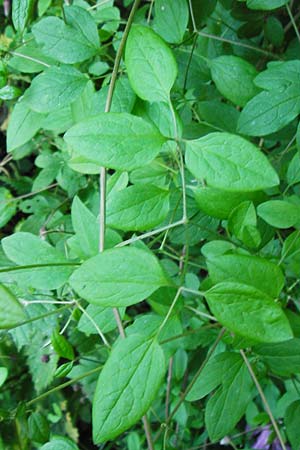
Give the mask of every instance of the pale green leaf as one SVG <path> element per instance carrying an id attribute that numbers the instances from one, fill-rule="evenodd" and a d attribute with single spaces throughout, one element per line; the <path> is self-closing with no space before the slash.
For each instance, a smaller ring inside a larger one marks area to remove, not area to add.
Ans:
<path id="1" fill-rule="evenodd" d="M 40 450 L 78 450 L 78 448 L 76 444 L 67 438 L 63 437 L 54 436 L 52 440 L 41 447 L 40 446 Z"/>
<path id="2" fill-rule="evenodd" d="M 299 220 L 300 209 L 299 206 L 284 200 L 271 200 L 266 202 L 259 205 L 257 209 L 257 213 L 263 220 L 269 224 L 274 227 L 281 228 L 289 228 L 294 226 Z"/>
<path id="3" fill-rule="evenodd" d="M 145 340 L 144 336 L 134 334 L 123 340 L 119 340 L 114 348 L 99 377 L 93 402 L 93 439 L 96 444 L 110 440 L 116 437 L 136 423 L 148 410 L 156 396 L 165 374 L 165 361 L 163 351 L 156 340 Z"/>
<path id="4" fill-rule="evenodd" d="M 139 302 L 143 300 L 161 286 L 165 286 L 170 284 L 159 263 L 155 256 L 149 252 L 144 250 L 131 247 L 125 247 L 107 250 L 83 263 L 81 267 L 76 270 L 70 279 L 70 283 L 73 289 L 83 298 L 94 304 L 113 307 L 128 306 Z"/>
<path id="5" fill-rule="evenodd" d="M 107 333 L 115 329 L 117 325 L 113 311 L 113 309 L 109 307 L 103 307 L 96 305 L 90 305 L 87 306 L 86 310 L 87 314 L 91 317 L 98 327 L 103 333 Z M 88 335 L 95 334 L 99 334 L 93 322 L 89 318 L 86 314 L 83 314 L 80 319 L 78 323 L 78 330 Z M 125 308 L 119 308 L 120 317 L 123 319 L 125 312 Z"/>
<path id="6" fill-rule="evenodd" d="M 251 286 L 243 284 L 231 282 L 223 282 L 218 284 L 205 293 L 210 308 L 215 317 L 226 327 L 230 330 L 240 335 L 258 342 L 280 342 L 292 338 L 293 336 L 289 323 L 280 305 L 274 301 L 271 297 Z"/>
<path id="7" fill-rule="evenodd" d="M 154 4 L 154 9 L 155 17 L 153 23 L 154 30 L 165 40 L 170 43 L 180 43 L 182 40 L 188 24 L 189 12 L 187 0 L 178 0 L 175 2 L 172 0 L 156 0 Z"/>
<path id="8" fill-rule="evenodd" d="M 9 119 L 7 134 L 7 147 L 8 153 L 15 149 L 21 146 L 30 140 L 37 132 L 42 126 L 45 116 L 45 115 L 31 110 L 28 106 L 25 101 L 19 101 L 15 106 Z"/>
<path id="9" fill-rule="evenodd" d="M 13 272 L 9 272 L 9 275 L 15 278 L 19 282 L 38 289 L 56 289 L 62 286 L 68 279 L 74 268 L 61 253 L 45 241 L 30 233 L 24 232 L 19 232 L 2 239 L 2 245 L 6 256 L 18 266 L 34 266 L 30 267 L 20 268 Z"/>
<path id="10" fill-rule="evenodd" d="M 257 222 L 256 211 L 253 203 L 249 201 L 246 201 L 239 204 L 231 213 L 229 217 L 228 224 L 228 230 L 247 246 L 251 248 L 254 248 L 258 247 L 261 241 L 261 237 L 258 229 L 257 228 Z"/>
<path id="11" fill-rule="evenodd" d="M 270 296 L 275 298 L 278 297 L 284 285 L 285 280 L 282 272 L 279 266 L 266 259 L 250 255 L 227 254 L 229 255 L 220 255 L 214 258 L 209 258 L 207 262 L 208 269 L 211 280 L 215 284 L 226 281 L 243 283 L 252 286 Z"/>
<path id="12" fill-rule="evenodd" d="M 32 31 L 36 40 L 42 47 L 44 53 L 62 63 L 71 64 L 83 61 L 92 57 L 99 51 L 99 38 L 96 24 L 89 12 L 81 7 L 73 5 L 71 6 L 64 5 L 64 11 L 67 23 L 61 19 L 53 16 L 44 18 L 33 26 Z"/>
<path id="13" fill-rule="evenodd" d="M 240 106 L 245 106 L 246 103 L 257 94 L 259 90 L 255 85 L 253 80 L 258 73 L 256 69 L 253 65 L 241 58 L 231 55 L 223 55 L 214 59 L 209 63 L 213 80 L 221 94 L 227 99 Z"/>
<path id="14" fill-rule="evenodd" d="M 150 229 L 161 223 L 166 217 L 169 211 L 169 192 L 152 185 L 135 185 L 116 192 L 108 197 L 107 206 L 107 224 L 112 227 L 126 231 L 130 230 L 141 231 Z"/>
<path id="15" fill-rule="evenodd" d="M 7 378 L 8 374 L 8 369 L 5 367 L 0 367 L 0 388 L 3 385 Z"/>
<path id="16" fill-rule="evenodd" d="M 247 6 L 249 9 L 264 10 L 272 10 L 288 4 L 289 0 L 247 0 Z"/>
<path id="17" fill-rule="evenodd" d="M 23 32 L 25 28 L 27 22 L 32 12 L 34 4 L 34 0 L 13 0 L 12 3 L 12 18 L 13 24 L 17 32 Z"/>
<path id="18" fill-rule="evenodd" d="M 90 257 L 96 255 L 99 250 L 99 224 L 96 218 L 92 212 L 82 203 L 80 199 L 76 196 L 73 201 L 71 211 L 72 224 L 81 248 L 84 254 Z"/>
<path id="19" fill-rule="evenodd" d="M 72 127 L 64 136 L 65 139 L 72 149 L 72 158 L 70 164 L 72 168 L 81 172 L 88 173 L 95 173 L 99 172 L 101 166 L 123 170 L 130 170 L 145 165 L 154 159 L 160 151 L 162 146 L 166 140 L 153 125 L 138 117 L 125 113 L 101 113 Z M 91 166 L 95 171 L 91 172 Z"/>
<path id="20" fill-rule="evenodd" d="M 12 292 L 6 287 L 0 284 L 0 329 L 4 329 L 12 327 L 26 320 L 26 315 L 22 306 Z"/>
<path id="21" fill-rule="evenodd" d="M 78 98 L 84 89 L 88 81 L 88 78 L 74 67 L 61 65 L 62 66 L 54 66 L 47 69 L 41 74 L 34 78 L 29 89 L 26 92 L 24 96 L 24 102 L 33 110 L 40 113 L 46 113 L 51 112 L 69 105 Z"/>
<path id="22" fill-rule="evenodd" d="M 14 215 L 16 211 L 16 203 L 13 198 L 9 190 L 3 187 L 0 187 L 0 228 L 7 224 L 9 221 Z"/>
<path id="23" fill-rule="evenodd" d="M 256 146 L 241 137 L 232 134 L 215 132 L 196 140 L 186 141 L 186 164 L 191 173 L 199 180 L 204 180 L 209 186 L 230 191 L 253 191 L 265 189 L 279 184 L 279 180 L 278 176 L 266 157 Z"/>
<path id="24" fill-rule="evenodd" d="M 133 89 L 140 98 L 150 101 L 169 101 L 170 91 L 175 81 L 177 74 L 177 67 L 175 59 L 170 49 L 160 36 L 154 32 L 151 28 L 139 25 L 134 25 L 131 30 L 128 37 L 125 54 L 125 61 L 130 83 Z"/>

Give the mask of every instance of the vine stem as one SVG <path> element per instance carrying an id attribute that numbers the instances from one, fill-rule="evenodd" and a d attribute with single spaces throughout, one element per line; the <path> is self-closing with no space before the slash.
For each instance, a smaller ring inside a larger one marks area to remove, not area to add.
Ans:
<path id="1" fill-rule="evenodd" d="M 282 449 L 282 450 L 286 450 L 286 447 L 282 437 L 276 421 L 266 398 L 259 382 L 249 361 L 244 351 L 241 348 L 240 353 L 246 365 L 250 375 L 258 391 L 266 411 L 270 419 L 277 437 L 281 445 Z"/>
<path id="2" fill-rule="evenodd" d="M 105 111 L 106 113 L 110 112 L 113 96 L 121 60 L 129 32 L 132 25 L 134 16 L 136 11 L 137 10 L 141 0 L 135 0 L 129 15 L 119 47 L 117 51 L 107 96 L 105 107 Z M 105 247 L 106 212 L 106 167 L 100 167 L 100 178 L 99 182 L 100 188 L 100 201 L 99 210 L 100 216 L 99 239 L 99 252 L 103 252 Z M 154 450 L 150 426 L 147 416 L 144 414 L 143 419 L 144 428 L 149 450 Z M 126 335 L 118 308 L 113 308 L 113 311 L 120 336 L 124 339 Z"/>

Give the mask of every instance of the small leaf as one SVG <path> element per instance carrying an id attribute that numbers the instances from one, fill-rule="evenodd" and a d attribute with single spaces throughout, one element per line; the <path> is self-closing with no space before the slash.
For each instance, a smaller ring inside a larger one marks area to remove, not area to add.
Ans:
<path id="1" fill-rule="evenodd" d="M 114 348 L 99 377 L 93 402 L 93 439 L 96 444 L 111 440 L 135 424 L 148 410 L 156 396 L 165 374 L 165 361 L 163 352 L 156 340 L 146 340 L 142 335 L 134 334 L 123 340 L 119 340 Z"/>
<path id="2" fill-rule="evenodd" d="M 284 342 L 269 344 L 263 344 L 255 346 L 253 349 L 256 354 L 260 355 L 273 372 L 282 376 L 290 376 L 294 374 L 300 373 L 300 339 L 293 338 Z"/>
<path id="3" fill-rule="evenodd" d="M 15 106 L 9 119 L 7 134 L 7 151 L 10 152 L 16 148 L 19 147 L 29 141 L 37 132 L 42 126 L 43 122 L 45 118 L 45 115 L 31 110 L 28 105 L 25 101 L 19 101 Z"/>
<path id="4" fill-rule="evenodd" d="M 32 12 L 32 10 L 34 5 L 34 1 L 32 0 L 13 0 L 12 5 L 12 18 L 13 24 L 17 32 L 23 32 L 25 28 L 27 22 Z"/>
<path id="5" fill-rule="evenodd" d="M 211 69 L 212 78 L 218 89 L 225 98 L 240 106 L 245 106 L 247 102 L 257 94 L 259 90 L 253 81 L 258 73 L 253 65 L 241 58 L 231 55 L 223 55 L 212 60 L 209 65 Z"/>
<path id="6" fill-rule="evenodd" d="M 161 102 L 159 101 L 169 102 L 170 91 L 175 81 L 177 74 L 177 67 L 175 59 L 171 51 L 161 37 L 150 28 L 139 25 L 134 25 L 131 30 L 128 37 L 125 54 L 125 59 L 129 80 L 133 89 L 140 98 L 152 102 Z"/>
<path id="7" fill-rule="evenodd" d="M 71 165 L 74 169 L 84 173 L 98 173 L 101 165 L 110 168 L 124 170 L 130 170 L 145 165 L 155 158 L 166 140 L 153 125 L 138 117 L 125 113 L 101 113 L 94 117 L 77 124 L 67 131 L 64 138 L 72 149 L 72 156 Z M 89 171 L 92 165 L 94 171 Z"/>
<path id="8" fill-rule="evenodd" d="M 264 10 L 272 10 L 288 4 L 289 0 L 247 0 L 247 6 L 249 9 Z"/>
<path id="9" fill-rule="evenodd" d="M 71 210 L 72 224 L 81 248 L 84 254 L 88 257 L 94 256 L 98 253 L 99 249 L 99 225 L 96 218 L 92 212 L 82 203 L 79 197 L 75 196 L 73 201 Z"/>
<path id="10" fill-rule="evenodd" d="M 299 206 L 284 200 L 271 200 L 266 202 L 259 205 L 257 209 L 257 212 L 260 217 L 271 226 L 279 228 L 288 228 L 292 227 L 299 222 L 299 216 L 300 210 Z"/>
<path id="11" fill-rule="evenodd" d="M 166 217 L 169 211 L 169 192 L 152 185 L 136 185 L 127 188 L 108 196 L 107 207 L 107 225 L 125 231 L 131 230 L 138 231 L 149 230 L 162 222 Z"/>
<path id="12" fill-rule="evenodd" d="M 1 284 L 0 285 L 0 329 L 4 329 L 8 328 L 13 327 L 19 323 L 23 322 L 27 318 L 22 305 L 21 305 L 17 299 L 9 289 Z"/>
<path id="13" fill-rule="evenodd" d="M 128 306 L 139 302 L 143 300 L 161 286 L 165 286 L 170 284 L 165 275 L 157 259 L 150 252 L 132 247 L 126 247 L 108 250 L 84 262 L 80 268 L 76 270 L 70 279 L 70 283 L 73 289 L 83 298 L 96 305 L 113 307 Z"/>
<path id="14" fill-rule="evenodd" d="M 43 445 L 39 450 L 79 450 L 76 444 L 69 439 L 64 437 L 62 437 L 54 436 L 52 440 L 49 442 Z"/>
<path id="15" fill-rule="evenodd" d="M 205 293 L 210 308 L 215 317 L 226 327 L 230 330 L 240 335 L 258 342 L 280 342 L 289 339 L 293 337 L 289 323 L 281 307 L 270 297 L 261 291 L 253 287 L 244 284 L 229 282 L 223 282 L 216 285 Z"/>
<path id="16" fill-rule="evenodd" d="M 52 334 L 51 338 L 51 342 L 53 347 L 55 351 L 60 357 L 71 360 L 71 362 L 74 358 L 74 351 L 71 345 L 66 339 L 63 335 L 62 335 L 55 329 Z"/>
<path id="17" fill-rule="evenodd" d="M 49 424 L 45 416 L 38 412 L 34 412 L 29 416 L 28 421 L 28 433 L 31 439 L 35 442 L 40 443 L 38 444 L 43 444 L 48 441 L 50 433 L 50 429 Z"/>
<path id="18" fill-rule="evenodd" d="M 13 198 L 9 190 L 3 187 L 0 187 L 0 228 L 7 224 L 9 221 L 14 215 L 16 211 L 16 203 Z"/>
<path id="19" fill-rule="evenodd" d="M 191 173 L 199 180 L 205 180 L 209 186 L 230 191 L 255 191 L 265 189 L 279 184 L 278 176 L 264 154 L 255 145 L 240 137 L 232 134 L 215 132 L 196 140 L 186 142 L 186 164 Z"/>
<path id="20" fill-rule="evenodd" d="M 228 230 L 247 246 L 251 248 L 255 248 L 258 247 L 261 241 L 261 237 L 258 229 L 257 228 L 257 220 L 255 208 L 252 202 L 246 201 L 239 204 L 231 213 L 229 217 L 228 224 Z"/>
<path id="21" fill-rule="evenodd" d="M 238 282 L 252 286 L 270 296 L 275 298 L 278 297 L 284 285 L 285 280 L 282 272 L 279 266 L 265 259 L 255 256 L 233 254 L 229 255 L 218 255 L 217 257 L 208 259 L 207 264 L 210 278 L 214 284 L 227 281 L 234 282 Z"/>
<path id="22" fill-rule="evenodd" d="M 88 82 L 88 78 L 83 74 L 73 67 L 60 65 L 62 66 L 54 66 L 47 69 L 41 74 L 34 78 L 29 89 L 25 93 L 23 101 L 33 110 L 40 113 L 47 113 L 67 106 L 78 98 Z"/>

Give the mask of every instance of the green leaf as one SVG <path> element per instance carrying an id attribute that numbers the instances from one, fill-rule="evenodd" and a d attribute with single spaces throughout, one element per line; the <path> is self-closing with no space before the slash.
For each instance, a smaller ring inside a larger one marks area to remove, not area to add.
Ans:
<path id="1" fill-rule="evenodd" d="M 93 402 L 93 439 L 96 444 L 110 440 L 116 437 L 136 423 L 148 410 L 156 396 L 165 374 L 165 361 L 163 352 L 156 340 L 147 340 L 141 335 L 134 334 L 123 340 L 119 340 L 114 348 L 99 377 Z"/>
<path id="2" fill-rule="evenodd" d="M 13 198 L 9 190 L 3 187 L 0 187 L 0 228 L 7 224 L 9 221 L 14 215 L 16 211 L 16 203 Z"/>
<path id="3" fill-rule="evenodd" d="M 289 164 L 287 172 L 287 181 L 290 186 L 296 184 L 300 182 L 300 156 L 298 152 L 294 155 L 294 156 Z"/>
<path id="4" fill-rule="evenodd" d="M 196 140 L 186 142 L 186 164 L 191 173 L 199 180 L 205 180 L 208 185 L 213 187 L 230 191 L 253 191 L 265 189 L 279 184 L 278 176 L 264 154 L 254 145 L 241 137 L 227 133 L 223 133 L 215 132 Z"/>
<path id="5" fill-rule="evenodd" d="M 228 224 L 228 230 L 247 246 L 251 248 L 255 248 L 259 246 L 261 239 L 259 231 L 257 228 L 257 220 L 255 208 L 252 202 L 246 201 L 239 204 L 231 213 L 229 217 Z"/>
<path id="6" fill-rule="evenodd" d="M 269 344 L 263 344 L 255 346 L 253 349 L 256 354 L 260 355 L 273 372 L 282 376 L 290 376 L 294 374 L 300 373 L 300 339 L 293 338 L 284 342 Z"/>
<path id="7" fill-rule="evenodd" d="M 124 247 L 104 251 L 104 252 L 84 262 L 80 268 L 76 270 L 70 279 L 70 283 L 73 289 L 83 298 L 92 303 L 102 306 L 113 307 L 128 306 L 139 302 L 143 300 L 161 286 L 165 286 L 170 284 L 157 260 L 154 255 L 147 251 L 131 247 Z"/>
<path id="8" fill-rule="evenodd" d="M 175 2 L 172 0 L 156 0 L 154 4 L 154 11 L 155 15 L 153 23 L 153 26 L 156 32 L 165 40 L 170 43 L 180 43 L 183 39 L 188 23 L 189 15 L 189 11 L 188 7 L 187 0 L 178 0 Z"/>
<path id="9" fill-rule="evenodd" d="M 87 314 L 91 317 L 96 324 L 103 333 L 107 333 L 115 329 L 117 325 L 114 314 L 112 308 L 108 307 L 103 307 L 96 305 L 90 305 L 87 306 L 86 310 Z M 78 330 L 88 335 L 95 334 L 99 334 L 95 326 L 91 321 L 87 315 L 83 314 L 80 319 L 78 323 Z M 119 308 L 119 312 L 122 320 L 124 318 L 125 312 L 125 308 Z"/>
<path id="10" fill-rule="evenodd" d="M 61 357 L 66 359 L 73 360 L 75 356 L 73 348 L 63 335 L 60 334 L 57 329 L 55 329 L 52 334 L 51 338 L 51 342 L 54 349 L 57 354 Z"/>
<path id="11" fill-rule="evenodd" d="M 256 191 L 252 192 L 228 191 L 205 186 L 199 187 L 194 190 L 195 199 L 199 207 L 202 211 L 208 215 L 221 219 L 228 219 L 232 211 L 237 207 L 243 202 L 247 200 L 258 201 L 265 198 L 264 194 Z"/>
<path id="12" fill-rule="evenodd" d="M 260 217 L 271 226 L 279 228 L 289 228 L 294 226 L 299 220 L 299 216 L 300 210 L 299 206 L 284 200 L 271 200 L 266 202 L 259 205 L 257 209 L 257 212 Z"/>
<path id="13" fill-rule="evenodd" d="M 170 91 L 175 81 L 177 74 L 177 67 L 175 59 L 171 51 L 161 37 L 155 33 L 152 29 L 139 25 L 134 25 L 131 30 L 128 37 L 125 54 L 125 61 L 130 83 L 133 89 L 139 97 L 150 102 L 161 101 L 169 102 Z"/>
<path id="14" fill-rule="evenodd" d="M 28 104 L 24 101 L 19 101 L 15 106 L 10 116 L 9 121 L 7 133 L 7 151 L 10 152 L 15 149 L 19 147 L 29 141 L 37 132 L 42 126 L 45 116 L 46 115 L 30 110 Z"/>
<path id="15" fill-rule="evenodd" d="M 289 0 L 247 0 L 247 6 L 249 9 L 264 10 L 272 10 L 288 4 Z"/>
<path id="16" fill-rule="evenodd" d="M 279 304 L 274 301 L 271 297 L 253 287 L 244 284 L 229 282 L 223 282 L 216 285 L 205 294 L 210 308 L 215 317 L 226 327 L 230 330 L 240 335 L 258 342 L 279 342 L 293 338 L 291 327 Z"/>
<path id="17" fill-rule="evenodd" d="M 28 433 L 31 439 L 35 442 L 42 444 L 48 441 L 50 433 L 50 427 L 48 422 L 45 416 L 38 412 L 34 412 L 29 416 L 28 421 Z"/>
<path id="18" fill-rule="evenodd" d="M 1 240 L 4 252 L 9 259 L 19 266 L 34 266 L 22 269 L 22 267 L 14 272 L 9 272 L 10 276 L 15 277 L 16 281 L 38 289 L 56 289 L 62 286 L 68 279 L 73 270 L 73 267 L 68 266 L 68 262 L 64 256 L 47 242 L 30 233 L 24 232 L 18 232 Z"/>
<path id="19" fill-rule="evenodd" d="M 238 126 L 238 130 L 240 133 L 252 136 L 260 136 L 278 131 L 292 121 L 300 113 L 300 83 L 298 75 L 300 67 L 299 61 L 289 61 L 284 63 L 280 62 L 270 63 L 267 69 L 258 75 L 255 79 L 255 84 L 260 87 L 267 90 L 260 93 L 247 103 L 240 116 Z"/>
<path id="20" fill-rule="evenodd" d="M 286 428 L 287 435 L 290 442 L 293 450 L 296 450 L 300 448 L 299 422 L 300 408 L 300 400 L 297 400 L 289 405 L 285 413 L 284 421 Z"/>
<path id="21" fill-rule="evenodd" d="M 71 210 L 72 224 L 78 240 L 80 246 L 84 254 L 89 257 L 93 256 L 97 254 L 99 250 L 99 224 L 96 218 L 92 212 L 82 203 L 79 197 L 75 196 L 73 201 Z"/>
<path id="22" fill-rule="evenodd" d="M 240 283 L 252 286 L 270 296 L 275 298 L 278 297 L 284 285 L 285 280 L 282 272 L 279 266 L 265 259 L 255 256 L 233 254 L 227 255 L 220 255 L 214 258 L 209 258 L 207 262 L 208 269 L 211 280 L 215 284 L 227 281 Z"/>
<path id="23" fill-rule="evenodd" d="M 214 59 L 209 63 L 213 80 L 221 94 L 227 99 L 240 106 L 245 106 L 247 102 L 257 94 L 259 90 L 253 81 L 258 73 L 253 65 L 239 57 L 231 55 L 223 55 Z"/>
<path id="24" fill-rule="evenodd" d="M 13 0 L 12 5 L 12 18 L 13 24 L 17 32 L 23 32 L 26 26 L 26 24 L 32 12 L 33 7 L 34 5 L 34 1 L 32 0 Z"/>
<path id="25" fill-rule="evenodd" d="M 240 356 L 234 366 L 230 368 L 230 372 L 226 375 L 226 381 L 222 387 L 218 389 L 216 393 L 209 399 L 205 411 L 205 422 L 210 439 L 212 442 L 216 442 L 230 433 L 242 417 L 244 414 L 252 396 L 252 390 L 253 382 L 246 366 Z"/>
<path id="26" fill-rule="evenodd" d="M 211 358 L 205 366 L 199 377 L 197 379 L 192 388 L 189 392 L 186 398 L 187 401 L 195 401 L 199 400 L 203 398 L 216 388 L 225 380 L 227 380 L 228 371 L 235 365 L 240 362 L 240 355 L 236 353 L 224 352 Z"/>
<path id="27" fill-rule="evenodd" d="M 46 113 L 51 112 L 69 105 L 78 98 L 84 89 L 89 79 L 83 74 L 73 67 L 61 65 L 62 66 L 54 66 L 47 69 L 41 74 L 34 78 L 29 89 L 26 92 L 24 96 L 24 102 L 33 110 L 40 113 Z"/>
<path id="28" fill-rule="evenodd" d="M 101 166 L 115 169 L 126 170 L 130 170 L 145 165 L 154 159 L 160 151 L 162 146 L 166 140 L 158 131 L 154 126 L 140 118 L 126 113 L 101 113 L 72 127 L 64 136 L 65 139 L 72 149 L 72 158 L 70 163 L 71 167 L 80 172 L 87 173 L 98 173 Z"/>
<path id="29" fill-rule="evenodd" d="M 0 387 L 4 384 L 7 378 L 8 374 L 8 369 L 5 367 L 0 367 Z"/>
<path id="30" fill-rule="evenodd" d="M 8 328 L 13 327 L 19 323 L 23 322 L 27 318 L 22 305 L 21 305 L 17 299 L 9 289 L 1 284 L 0 285 L 0 329 L 4 329 Z"/>
<path id="31" fill-rule="evenodd" d="M 162 222 L 166 217 L 169 211 L 169 192 L 155 186 L 149 185 L 140 185 L 132 186 L 114 193 L 108 197 L 107 206 L 107 225 L 125 231 L 131 230 L 138 231 L 149 230 Z"/>
<path id="32" fill-rule="evenodd" d="M 89 12 L 81 7 L 73 5 L 69 6 L 64 5 L 64 11 L 67 23 L 57 17 L 47 17 L 41 20 L 32 27 L 33 34 L 36 40 L 42 47 L 44 53 L 62 63 L 69 64 L 77 63 L 93 57 L 99 50 L 99 38 L 96 24 Z"/>
<path id="33" fill-rule="evenodd" d="M 64 437 L 62 437 L 54 436 L 52 440 L 41 447 L 40 446 L 40 450 L 79 450 L 76 444 L 69 439 Z"/>

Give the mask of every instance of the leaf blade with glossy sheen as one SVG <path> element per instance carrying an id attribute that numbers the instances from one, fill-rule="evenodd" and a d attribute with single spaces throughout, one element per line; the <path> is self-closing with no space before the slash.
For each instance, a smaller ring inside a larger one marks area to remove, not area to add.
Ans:
<path id="1" fill-rule="evenodd" d="M 206 292 L 206 297 L 211 310 L 215 317 L 225 326 L 230 330 L 240 335 L 258 342 L 281 342 L 294 337 L 288 321 L 281 307 L 269 296 L 253 287 L 244 284 L 229 282 L 223 282 L 218 284 Z"/>
<path id="2" fill-rule="evenodd" d="M 108 197 L 107 206 L 107 224 L 112 227 L 126 231 L 132 230 L 135 231 L 142 231 L 151 229 L 163 221 L 166 217 L 169 211 L 169 192 L 152 185 L 135 185 L 116 192 L 112 195 Z"/>
<path id="3" fill-rule="evenodd" d="M 157 155 L 166 140 L 153 125 L 138 117 L 125 113 L 101 113 L 94 117 L 77 124 L 68 130 L 64 138 L 73 150 L 72 157 L 70 165 L 79 171 L 89 170 L 87 173 L 98 173 L 89 171 L 91 165 L 99 172 L 99 167 L 103 166 L 114 169 L 129 170 L 142 166 L 153 160 Z"/>
<path id="4" fill-rule="evenodd" d="M 271 200 L 258 205 L 257 212 L 260 217 L 271 226 L 279 228 L 289 228 L 294 226 L 299 220 L 299 216 L 300 210 L 299 206 L 284 200 Z"/>
<path id="5" fill-rule="evenodd" d="M 139 25 L 134 25 L 129 34 L 126 46 L 125 55 L 125 61 L 128 73 L 128 78 L 133 89 L 140 98 L 152 102 L 169 101 L 169 94 L 177 75 L 177 67 L 175 59 L 171 51 L 162 38 L 158 35 L 150 28 Z"/>
<path id="6" fill-rule="evenodd" d="M 156 340 L 146 340 L 143 336 L 134 334 L 124 340 L 120 340 L 114 348 L 99 377 L 93 402 L 93 439 L 96 444 L 113 439 L 136 423 L 148 410 L 156 395 L 164 376 L 165 370 L 165 361 L 163 352 Z"/>
<path id="7" fill-rule="evenodd" d="M 279 184 L 279 180 L 278 176 L 266 157 L 256 146 L 241 137 L 227 133 L 223 133 L 215 132 L 196 140 L 186 142 L 186 164 L 191 173 L 197 178 L 201 180 L 205 180 L 208 185 L 213 187 L 230 191 L 255 191 L 265 189 Z"/>
<path id="8" fill-rule="evenodd" d="M 150 252 L 132 247 L 126 247 L 108 250 L 84 262 L 80 268 L 76 270 L 70 280 L 70 284 L 79 295 L 90 302 L 102 306 L 119 307 L 132 305 L 143 300 L 161 286 L 169 285 L 170 283 L 166 278 L 164 273 L 157 259 Z"/>
<path id="9" fill-rule="evenodd" d="M 17 299 L 9 289 L 1 284 L 0 285 L 0 329 L 4 329 L 12 327 L 19 323 L 23 322 L 27 318 L 23 308 Z"/>

